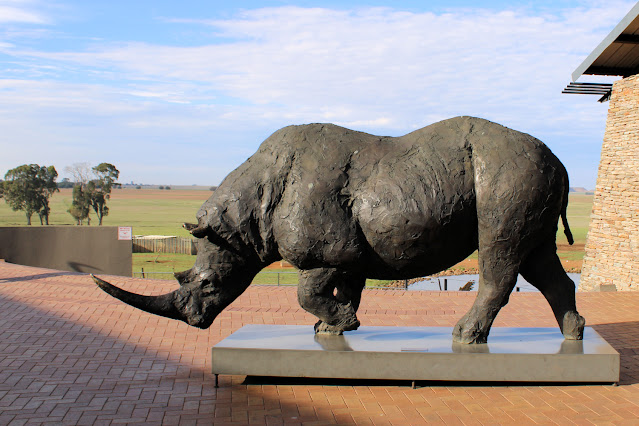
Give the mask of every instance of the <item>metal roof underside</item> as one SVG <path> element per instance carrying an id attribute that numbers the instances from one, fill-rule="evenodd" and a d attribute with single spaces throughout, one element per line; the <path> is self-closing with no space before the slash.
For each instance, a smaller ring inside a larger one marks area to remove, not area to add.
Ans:
<path id="1" fill-rule="evenodd" d="M 632 75 L 639 74 L 639 3 L 637 3 L 615 28 L 594 50 L 572 74 L 572 78 L 573 82 L 583 75 L 603 75 L 627 77 Z"/>

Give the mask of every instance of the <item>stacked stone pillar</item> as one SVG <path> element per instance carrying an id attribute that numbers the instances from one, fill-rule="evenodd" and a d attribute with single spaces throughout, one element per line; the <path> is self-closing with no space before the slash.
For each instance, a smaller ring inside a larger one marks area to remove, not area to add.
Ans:
<path id="1" fill-rule="evenodd" d="M 639 291 L 639 74 L 615 82 L 611 96 L 591 216 L 579 289 L 584 291 L 627 290 Z"/>

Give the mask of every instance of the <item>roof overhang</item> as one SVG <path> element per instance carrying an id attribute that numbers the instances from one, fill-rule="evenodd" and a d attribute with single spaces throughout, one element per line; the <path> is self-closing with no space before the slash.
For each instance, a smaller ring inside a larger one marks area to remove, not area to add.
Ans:
<path id="1" fill-rule="evenodd" d="M 627 77 L 632 75 L 639 74 L 639 1 L 611 32 L 593 51 L 572 74 L 572 78 L 573 82 L 583 75 L 602 75 Z"/>
<path id="2" fill-rule="evenodd" d="M 604 102 L 610 99 L 613 85 L 612 83 L 583 83 L 571 82 L 561 93 L 568 94 L 588 94 L 601 96 L 598 102 Z"/>

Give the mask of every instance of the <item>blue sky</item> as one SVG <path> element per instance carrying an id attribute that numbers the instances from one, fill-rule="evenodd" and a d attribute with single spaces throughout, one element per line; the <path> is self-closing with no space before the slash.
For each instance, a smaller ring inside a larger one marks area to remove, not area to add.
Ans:
<path id="1" fill-rule="evenodd" d="M 594 188 L 608 104 L 599 104 L 594 96 L 561 94 L 572 72 L 635 4 L 629 1 L 467 1 L 463 0 L 394 2 L 378 0 L 324 1 L 144 1 L 0 0 L 0 175 L 21 164 L 55 165 L 62 178 L 65 166 L 77 163 L 113 162 L 121 171 L 121 182 L 215 185 L 254 152 L 262 141 L 277 129 L 290 124 L 330 122 L 379 135 L 399 136 L 445 118 L 461 115 L 479 116 L 528 133 L 544 141 L 566 165 L 573 185 Z M 611 81 L 615 79 L 584 76 L 579 81 Z"/>

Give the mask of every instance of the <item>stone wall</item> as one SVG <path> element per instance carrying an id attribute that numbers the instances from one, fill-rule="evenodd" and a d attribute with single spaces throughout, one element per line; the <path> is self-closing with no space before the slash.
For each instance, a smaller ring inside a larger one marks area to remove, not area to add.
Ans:
<path id="1" fill-rule="evenodd" d="M 639 291 L 639 74 L 615 82 L 610 102 L 591 216 L 579 289 L 587 291 L 615 290 L 630 290 Z"/>

